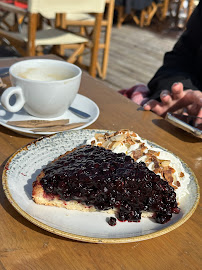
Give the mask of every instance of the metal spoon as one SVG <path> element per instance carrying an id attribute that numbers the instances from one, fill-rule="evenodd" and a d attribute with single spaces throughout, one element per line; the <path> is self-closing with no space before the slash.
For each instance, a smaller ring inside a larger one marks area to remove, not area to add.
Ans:
<path id="1" fill-rule="evenodd" d="M 76 115 L 82 118 L 89 118 L 90 116 L 90 115 L 82 111 L 72 107 L 69 107 L 68 110 L 69 110 L 75 114 Z"/>
<path id="2" fill-rule="evenodd" d="M 4 68 L 0 68 L 0 77 L 5 77 L 9 75 L 9 67 L 2 67 Z"/>

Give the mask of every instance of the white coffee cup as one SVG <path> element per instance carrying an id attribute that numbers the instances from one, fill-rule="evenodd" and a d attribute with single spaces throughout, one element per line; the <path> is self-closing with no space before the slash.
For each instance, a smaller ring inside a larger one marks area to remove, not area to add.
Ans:
<path id="1" fill-rule="evenodd" d="M 28 113 L 36 117 L 43 118 L 53 118 L 62 115 L 69 107 L 75 98 L 80 86 L 81 74 L 81 69 L 75 65 L 64 61 L 44 59 L 32 59 L 18 62 L 12 65 L 9 70 L 12 87 L 9 88 L 4 91 L 1 97 L 1 105 L 7 110 L 11 112 L 17 112 L 23 108 Z M 11 105 L 11 98 L 14 94 L 16 98 L 15 103 Z"/>

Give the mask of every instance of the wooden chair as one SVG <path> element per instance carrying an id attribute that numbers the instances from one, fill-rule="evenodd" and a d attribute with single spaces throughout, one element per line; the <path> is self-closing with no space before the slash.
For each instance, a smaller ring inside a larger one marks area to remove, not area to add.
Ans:
<path id="1" fill-rule="evenodd" d="M 175 11 L 175 25 L 179 24 L 178 23 L 180 11 L 184 3 L 184 0 L 161 0 L 159 4 L 158 5 L 158 9 L 157 13 L 158 19 L 162 21 L 166 18 L 169 13 L 171 14 L 172 13 L 172 9 L 171 6 L 173 2 L 176 6 Z M 194 8 L 197 1 L 192 0 L 188 0 L 187 14 L 186 18 L 185 23 L 187 22 L 189 18 L 192 13 Z"/>
<path id="2" fill-rule="evenodd" d="M 20 7 L 15 6 L 15 1 L 13 0 L 5 0 L 1 2 L 0 3 L 0 29 L 2 29 L 8 31 L 20 31 L 21 29 L 21 24 L 22 24 L 24 19 L 27 14 L 27 13 L 26 9 L 18 8 Z M 12 18 L 10 18 L 10 14 L 12 13 Z"/>
<path id="3" fill-rule="evenodd" d="M 84 50 L 86 44 L 88 44 L 89 40 L 88 38 L 72 33 L 61 28 L 62 14 L 67 13 L 95 13 L 95 25 L 97 37 L 99 40 L 100 35 L 102 18 L 105 6 L 105 0 L 84 0 L 56 0 L 29 0 L 28 5 L 28 29 L 27 33 L 21 33 L 17 32 L 7 31 L 0 29 L 0 37 L 6 38 L 10 43 L 13 46 L 18 50 L 21 55 L 26 56 L 32 56 L 37 55 L 37 48 L 41 48 L 41 46 L 49 45 L 53 46 L 60 45 L 67 45 L 75 51 L 68 57 L 67 61 L 73 63 L 77 60 L 77 58 Z M 49 12 L 55 14 L 55 27 L 49 27 L 41 30 L 37 30 L 38 26 L 38 22 L 39 14 L 44 12 Z M 93 50 L 89 72 L 92 76 L 96 77 L 96 65 L 98 53 L 98 47 L 94 46 Z"/>
<path id="4" fill-rule="evenodd" d="M 194 0 L 190 0 L 188 1 L 187 14 L 185 23 L 186 22 L 187 22 L 193 11 L 195 5 Z M 176 14 L 176 24 L 178 23 L 180 11 L 183 6 L 184 2 L 184 0 L 178 0 Z"/>
<path id="5" fill-rule="evenodd" d="M 79 29 L 80 34 L 85 36 L 92 41 L 91 45 L 88 47 L 92 48 L 97 45 L 99 49 L 103 51 L 101 63 L 97 58 L 96 66 L 97 72 L 100 78 L 105 79 L 106 77 L 108 62 L 110 43 L 111 34 L 111 30 L 113 22 L 114 6 L 115 0 L 105 0 L 106 4 L 104 16 L 101 23 L 102 28 L 103 36 L 100 40 L 100 43 L 96 32 L 93 26 L 95 23 L 95 17 L 91 14 L 86 14 L 82 13 L 78 14 L 67 13 L 67 14 L 63 21 L 63 28 L 69 28 L 74 31 L 73 29 L 76 28 L 76 32 Z M 80 56 L 78 65 L 79 64 L 84 68 L 89 68 L 83 64 L 82 58 Z M 63 50 L 68 46 L 64 45 Z"/>
<path id="6" fill-rule="evenodd" d="M 136 10 L 132 9 L 130 13 L 131 14 L 126 14 L 125 11 L 125 7 L 121 5 L 115 7 L 117 11 L 117 27 L 120 28 L 122 24 L 128 16 L 131 16 L 135 23 L 141 27 L 148 26 L 151 24 L 151 21 L 157 10 L 158 6 L 155 2 L 152 2 L 149 6 L 145 8 L 140 11 L 140 15 L 138 17 Z"/>
<path id="7" fill-rule="evenodd" d="M 157 13 L 156 13 L 159 20 L 162 21 L 166 18 L 169 8 L 170 2 L 170 0 L 161 0 L 158 4 L 158 6 Z"/>

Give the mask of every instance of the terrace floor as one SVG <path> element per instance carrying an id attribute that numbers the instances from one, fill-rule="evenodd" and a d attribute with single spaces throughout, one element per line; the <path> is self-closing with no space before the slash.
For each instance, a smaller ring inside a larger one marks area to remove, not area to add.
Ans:
<path id="1" fill-rule="evenodd" d="M 177 38 L 181 31 L 168 31 L 157 29 L 159 22 L 155 22 L 157 23 L 148 28 L 141 28 L 132 23 L 125 24 L 119 29 L 113 26 L 112 33 L 107 76 L 105 82 L 110 86 L 116 90 L 130 87 L 137 83 L 147 83 L 162 64 L 164 53 L 171 50 L 177 39 Z"/>

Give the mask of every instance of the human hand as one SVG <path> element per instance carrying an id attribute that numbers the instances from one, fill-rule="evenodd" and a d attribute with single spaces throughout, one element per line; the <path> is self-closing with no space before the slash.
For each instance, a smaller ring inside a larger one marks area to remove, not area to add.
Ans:
<path id="1" fill-rule="evenodd" d="M 198 116 L 198 117 L 202 117 L 202 95 L 201 91 L 186 90 L 185 92 L 183 89 L 183 84 L 181 83 L 174 83 L 171 89 L 171 94 L 170 92 L 166 90 L 162 91 L 160 96 L 161 102 L 159 102 L 155 100 L 151 100 L 147 102 L 144 106 L 145 111 L 146 110 L 151 110 L 157 114 L 163 117 L 165 117 L 166 113 L 169 112 L 173 112 L 182 114 Z"/>

